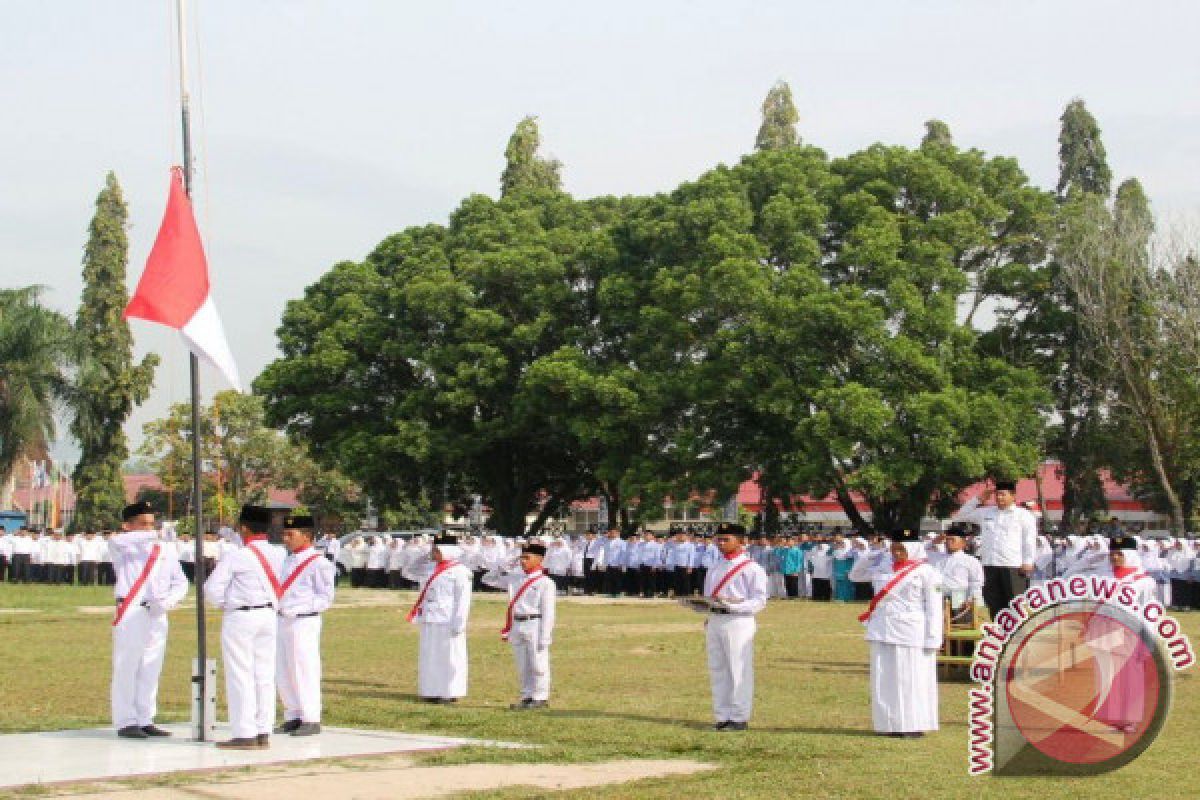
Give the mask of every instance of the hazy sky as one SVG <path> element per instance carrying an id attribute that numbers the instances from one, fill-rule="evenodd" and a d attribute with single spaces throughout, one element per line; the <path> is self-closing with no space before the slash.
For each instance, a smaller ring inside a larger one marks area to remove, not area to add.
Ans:
<path id="1" fill-rule="evenodd" d="M 801 114 L 801 137 L 837 157 L 877 141 L 915 145 L 929 117 L 947 120 L 958 144 L 1017 157 L 1035 183 L 1052 188 L 1056 176 L 1058 115 L 1071 97 L 1082 96 L 1099 120 L 1116 177 L 1139 176 L 1160 216 L 1193 215 L 1200 206 L 1200 62 L 1195 45 L 1200 5 L 1193 2 L 1034 1 L 738 2 L 424 2 L 344 0 L 193 0 L 198 61 L 193 88 L 198 148 L 196 206 L 207 243 L 215 295 L 246 383 L 276 354 L 274 332 L 285 304 L 338 260 L 362 258 L 382 237 L 409 225 L 443 221 L 465 194 L 496 193 L 506 139 L 522 115 L 538 114 L 547 153 L 563 161 L 565 187 L 577 196 L 661 192 L 752 149 L 762 97 L 775 80 L 789 80 Z M 171 0 L 7 2 L 0 35 L 0 285 L 46 284 L 48 303 L 73 315 L 81 290 L 80 259 L 95 198 L 109 169 L 117 172 L 131 209 L 129 286 L 135 285 L 162 215 L 169 166 L 180 159 Z M 148 323 L 133 322 L 138 349 L 164 355 L 153 399 L 130 420 L 129 432 L 140 441 L 140 424 L 187 397 L 186 356 L 176 336 Z M 206 390 L 216 386 L 216 374 L 205 371 Z"/>

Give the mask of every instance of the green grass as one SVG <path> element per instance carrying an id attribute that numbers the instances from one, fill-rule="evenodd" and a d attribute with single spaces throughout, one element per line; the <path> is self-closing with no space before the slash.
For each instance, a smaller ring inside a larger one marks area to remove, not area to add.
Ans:
<path id="1" fill-rule="evenodd" d="M 579 761 L 621 758 L 691 758 L 720 765 L 712 772 L 564 794 L 573 797 L 720 798 L 813 796 L 857 798 L 1046 798 L 1086 792 L 1090 798 L 1194 797 L 1194 736 L 1200 716 L 1200 689 L 1192 672 L 1177 677 L 1175 704 L 1164 732 L 1144 756 L 1117 772 L 1098 778 L 969 778 L 966 773 L 966 684 L 941 684 L 941 731 L 922 740 L 891 740 L 871 735 L 865 645 L 855 616 L 860 606 L 775 602 L 758 618 L 756 711 L 749 734 L 718 734 L 707 730 L 711 720 L 701 618 L 673 604 L 621 605 L 561 603 L 552 659 L 552 708 L 543 713 L 511 713 L 505 709 L 517 693 L 510 652 L 498 637 L 504 606 L 496 595 L 476 595 L 470 634 L 470 696 L 452 708 L 414 703 L 416 631 L 402 616 L 412 596 L 392 596 L 390 607 L 337 607 L 325 617 L 325 723 L 517 741 L 540 745 L 537 749 L 514 751 L 471 748 L 428 756 L 425 763 Z M 0 608 L 42 608 L 38 614 L 0 614 L 4 680 L 0 684 L 0 731 L 19 731 L 108 724 L 109 616 L 77 612 L 79 606 L 107 604 L 105 591 L 0 585 Z M 183 721 L 188 716 L 188 668 L 195 646 L 195 612 L 175 612 L 160 696 L 161 719 Z M 1192 640 L 1200 644 L 1200 613 L 1178 615 Z M 219 614 L 209 616 L 210 653 L 218 654 Z M 509 798 L 538 796 L 519 789 L 472 796 Z M 341 604 L 377 596 L 343 589 Z"/>

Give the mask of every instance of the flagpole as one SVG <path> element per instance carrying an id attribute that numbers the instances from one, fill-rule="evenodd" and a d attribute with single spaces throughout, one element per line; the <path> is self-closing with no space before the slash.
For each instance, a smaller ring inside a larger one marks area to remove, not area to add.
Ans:
<path id="1" fill-rule="evenodd" d="M 198 669 L 193 677 L 199 691 L 197 741 L 205 741 L 207 727 L 206 687 L 207 673 L 206 630 L 206 614 L 203 586 L 206 576 L 206 567 L 203 556 L 204 529 L 202 483 L 199 370 L 197 356 L 189 349 L 192 443 L 192 471 L 193 475 L 192 496 L 194 519 L 194 577 L 196 602 L 197 656 Z M 192 192 L 192 159 L 189 99 L 187 75 L 186 14 L 186 0 L 176 0 L 180 82 L 180 93 L 184 190 L 190 199 Z"/>

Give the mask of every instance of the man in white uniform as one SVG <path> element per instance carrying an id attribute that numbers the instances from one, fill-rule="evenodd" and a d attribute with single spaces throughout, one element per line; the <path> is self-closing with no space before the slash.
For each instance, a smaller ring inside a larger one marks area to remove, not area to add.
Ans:
<path id="1" fill-rule="evenodd" d="M 468 659 L 466 631 L 472 597 L 473 571 L 461 562 L 462 552 L 455 535 L 439 535 L 435 539 L 428 559 L 413 564 L 407 568 L 406 577 L 422 586 L 416 600 L 406 618 L 419 627 L 418 674 L 418 698 L 424 702 L 447 704 L 466 696 L 468 684 Z"/>
<path id="2" fill-rule="evenodd" d="M 767 574 L 745 551 L 746 528 L 738 524 L 721 523 L 713 539 L 720 555 L 706 573 L 702 598 L 691 602 L 706 612 L 706 647 L 716 731 L 745 731 L 752 712 L 754 687 L 753 644 L 757 626 L 754 616 L 765 608 L 768 598 Z"/>
<path id="3" fill-rule="evenodd" d="M 505 626 L 500 635 L 512 645 L 521 691 L 521 699 L 509 707 L 513 710 L 527 710 L 547 707 L 550 684 L 550 669 L 549 648 L 552 642 L 556 607 L 556 586 L 542 568 L 542 561 L 546 553 L 545 545 L 530 543 L 523 547 L 519 560 L 520 568 L 514 571 L 506 571 L 501 567 L 485 575 L 483 580 L 488 585 L 507 590 L 509 597 Z"/>
<path id="4" fill-rule="evenodd" d="M 927 731 L 938 730 L 938 699 L 936 656 L 942 642 L 943 624 L 941 577 L 924 559 L 923 545 L 918 537 L 905 531 L 893 532 L 889 559 L 882 559 L 874 568 L 868 559 L 860 559 L 851 572 L 851 580 L 870 578 L 876 591 L 867 609 L 859 618 L 866 626 L 866 638 L 870 647 L 870 683 L 873 725 L 876 733 L 897 738 L 919 738 Z"/>
<path id="5" fill-rule="evenodd" d="M 973 523 L 980 526 L 979 555 L 985 572 L 984 597 L 993 618 L 1010 603 L 1013 598 L 1026 590 L 1034 569 L 1037 529 L 1036 519 L 1030 511 L 1016 505 L 1016 483 L 1012 481 L 995 481 L 995 494 L 996 506 L 983 507 L 993 494 L 991 489 L 985 490 L 982 495 L 968 500 L 953 518 L 957 522 Z"/>
<path id="6" fill-rule="evenodd" d="M 168 633 L 167 612 L 176 607 L 187 593 L 187 583 L 169 542 L 162 541 L 155 527 L 154 513 L 148 503 L 130 504 L 123 509 L 122 531 L 112 536 L 108 542 L 116 575 L 116 615 L 112 624 L 113 659 L 111 687 L 111 702 L 113 721 L 119 737 L 131 739 L 168 736 L 167 732 L 154 725 L 157 693 Z"/>
<path id="7" fill-rule="evenodd" d="M 282 596 L 279 601 L 277 665 L 276 675 L 279 693 L 284 709 L 284 723 L 274 731 L 302 737 L 319 734 L 322 708 L 321 695 L 321 664 L 320 641 L 322 625 L 321 614 L 333 605 L 335 590 L 335 566 L 314 548 L 315 522 L 312 516 L 290 515 L 283 522 L 282 538 L 288 554 L 283 563 L 281 578 Z"/>
<path id="8" fill-rule="evenodd" d="M 283 548 L 268 543 L 266 536 L 270 520 L 269 509 L 246 504 L 239 515 L 239 530 L 244 546 L 227 552 L 219 561 L 204 585 L 205 596 L 216 606 L 224 609 L 221 637 L 228 709 L 232 739 L 216 743 L 218 748 L 244 750 L 267 749 L 275 715 L 275 680 L 277 645 L 276 607 L 279 601 L 277 589 L 285 555 Z"/>

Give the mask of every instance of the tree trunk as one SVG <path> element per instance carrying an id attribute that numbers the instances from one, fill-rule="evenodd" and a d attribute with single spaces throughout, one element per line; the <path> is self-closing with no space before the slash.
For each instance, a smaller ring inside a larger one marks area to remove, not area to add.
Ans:
<path id="1" fill-rule="evenodd" d="M 1161 452 L 1158 436 L 1152 421 L 1148 417 L 1142 416 L 1146 430 L 1148 448 L 1155 474 L 1165 498 L 1171 518 L 1171 525 L 1172 535 L 1181 536 L 1186 532 L 1186 521 L 1179 497 L 1171 483 Z"/>
<path id="2" fill-rule="evenodd" d="M 1048 510 L 1046 505 L 1041 472 L 1041 462 L 1039 462 L 1036 468 L 1034 477 L 1038 504 L 1041 514 L 1039 521 L 1039 532 L 1044 534 L 1048 528 Z"/>
<path id="3" fill-rule="evenodd" d="M 558 509 L 562 503 L 561 499 L 556 495 L 551 495 L 546 501 L 534 521 L 530 526 L 527 533 L 531 537 L 539 534 L 545 523 Z"/>

